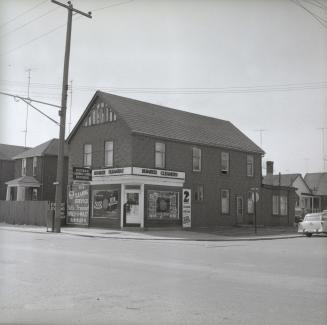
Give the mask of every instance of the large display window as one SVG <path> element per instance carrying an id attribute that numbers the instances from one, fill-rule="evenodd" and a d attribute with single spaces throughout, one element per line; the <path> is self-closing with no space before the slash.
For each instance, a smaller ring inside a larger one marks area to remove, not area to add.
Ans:
<path id="1" fill-rule="evenodd" d="M 93 211 L 92 218 L 119 218 L 119 208 L 118 210 L 119 205 L 118 192 L 117 190 L 95 190 L 97 191 L 93 191 Z"/>
<path id="2" fill-rule="evenodd" d="M 165 191 L 161 191 L 149 190 L 148 193 L 148 219 L 155 220 L 176 220 L 179 218 L 178 207 L 178 203 L 179 193 L 177 192 Z"/>

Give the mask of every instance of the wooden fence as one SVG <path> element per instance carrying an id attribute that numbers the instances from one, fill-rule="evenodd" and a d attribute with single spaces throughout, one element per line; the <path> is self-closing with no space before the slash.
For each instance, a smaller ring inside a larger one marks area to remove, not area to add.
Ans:
<path id="1" fill-rule="evenodd" d="M 0 201 L 0 222 L 4 222 L 10 224 L 20 224 L 46 226 L 46 222 L 49 206 L 47 201 Z"/>

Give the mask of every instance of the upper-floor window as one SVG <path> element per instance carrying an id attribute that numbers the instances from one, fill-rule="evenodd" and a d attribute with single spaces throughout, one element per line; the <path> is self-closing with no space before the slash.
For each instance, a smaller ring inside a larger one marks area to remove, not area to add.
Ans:
<path id="1" fill-rule="evenodd" d="M 102 102 L 94 105 L 88 115 L 84 120 L 84 124 L 82 124 L 86 127 L 99 124 L 116 121 L 117 119 L 116 113 L 106 104 L 106 103 Z"/>
<path id="2" fill-rule="evenodd" d="M 105 166 L 108 167 L 112 167 L 113 165 L 113 141 L 105 141 L 105 150 L 104 154 L 105 160 Z"/>
<path id="3" fill-rule="evenodd" d="M 193 160 L 193 171 L 201 171 L 201 149 L 199 148 L 194 147 L 192 150 Z"/>
<path id="4" fill-rule="evenodd" d="M 22 161 L 22 166 L 20 167 L 22 167 L 21 171 L 21 175 L 24 176 L 26 176 L 26 158 L 23 158 Z"/>
<path id="5" fill-rule="evenodd" d="M 248 176 L 252 177 L 254 174 L 254 159 L 253 155 L 247 155 L 247 176 Z"/>
<path id="6" fill-rule="evenodd" d="M 229 153 L 225 152 L 221 152 L 221 173 L 226 174 L 230 173 L 229 172 Z"/>
<path id="7" fill-rule="evenodd" d="M 195 185 L 194 194 L 194 200 L 197 201 L 203 201 L 204 197 L 204 186 L 202 185 Z"/>
<path id="8" fill-rule="evenodd" d="M 36 176 L 37 174 L 37 157 L 33 157 L 33 176 Z"/>
<path id="9" fill-rule="evenodd" d="M 227 189 L 222 189 L 221 192 L 221 213 L 224 214 L 229 214 L 229 210 L 230 200 L 229 190 Z"/>
<path id="10" fill-rule="evenodd" d="M 83 165 L 86 167 L 90 167 L 92 164 L 92 145 L 90 144 L 84 144 L 83 161 Z"/>
<path id="11" fill-rule="evenodd" d="M 158 168 L 165 168 L 165 144 L 160 142 L 156 142 L 155 145 L 155 167 Z"/>

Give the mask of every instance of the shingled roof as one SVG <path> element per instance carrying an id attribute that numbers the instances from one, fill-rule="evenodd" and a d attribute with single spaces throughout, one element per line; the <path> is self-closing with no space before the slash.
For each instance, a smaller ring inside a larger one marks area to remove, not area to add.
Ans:
<path id="1" fill-rule="evenodd" d="M 307 173 L 304 178 L 306 182 L 315 195 L 319 195 L 326 196 L 327 194 L 327 173 Z"/>
<path id="2" fill-rule="evenodd" d="M 295 181 L 297 177 L 302 177 L 301 174 L 297 173 L 298 174 L 285 174 L 269 175 L 264 176 L 263 180 L 263 184 L 268 185 L 281 186 L 292 187 L 294 182 Z"/>
<path id="3" fill-rule="evenodd" d="M 19 159 L 38 156 L 46 156 L 44 155 L 51 156 L 57 156 L 58 154 L 58 143 L 59 143 L 58 139 L 54 138 L 35 147 L 25 151 L 13 157 L 13 159 Z M 67 157 L 68 153 L 68 150 L 65 144 L 65 154 Z"/>
<path id="4" fill-rule="evenodd" d="M 137 100 L 114 95 L 100 91 L 97 91 L 87 108 L 67 139 L 68 143 L 69 142 L 86 116 L 96 100 L 102 101 L 109 105 L 116 113 L 118 117 L 124 120 L 132 133 L 147 135 L 157 137 L 202 145 L 206 145 L 227 148 L 249 152 L 264 154 L 264 151 L 231 123 L 228 121 L 161 106 Z"/>
<path id="5" fill-rule="evenodd" d="M 18 146 L 5 144 L 0 144 L 0 160 L 9 160 L 13 159 L 13 157 L 28 149 L 30 149 L 22 146 Z"/>

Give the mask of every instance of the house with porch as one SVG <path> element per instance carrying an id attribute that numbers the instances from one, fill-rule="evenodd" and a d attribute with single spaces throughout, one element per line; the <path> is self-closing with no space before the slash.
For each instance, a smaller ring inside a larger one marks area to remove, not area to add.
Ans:
<path id="1" fill-rule="evenodd" d="M 304 179 L 308 185 L 314 196 L 312 204 L 313 212 L 319 212 L 325 210 L 327 210 L 327 172 L 322 172 L 324 173 L 307 173 L 304 178 Z"/>
<path id="2" fill-rule="evenodd" d="M 15 162 L 13 159 L 13 157 L 29 149 L 25 147 L 21 146 L 12 145 L 4 144 L 0 144 L 0 200 L 4 200 L 6 199 L 6 195 L 7 187 L 6 182 L 14 178 L 15 176 Z"/>
<path id="3" fill-rule="evenodd" d="M 51 140 L 17 154 L 12 158 L 15 163 L 13 178 L 6 182 L 7 187 L 6 194 L 6 200 L 15 200 L 19 201 L 32 200 L 47 201 L 54 202 L 55 196 L 55 186 L 57 165 L 58 145 L 58 139 L 51 139 Z M 64 185 L 63 190 L 66 196 L 68 159 L 68 151 L 66 146 L 65 153 Z"/>

